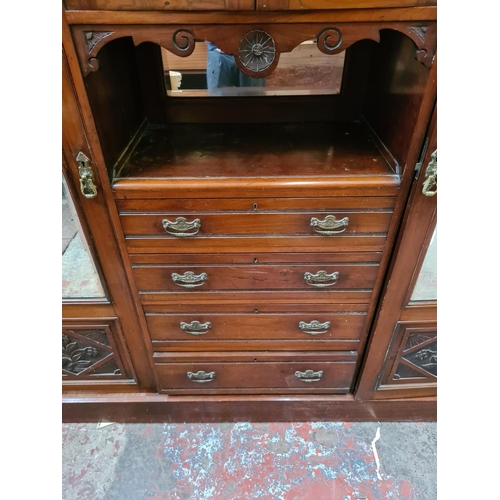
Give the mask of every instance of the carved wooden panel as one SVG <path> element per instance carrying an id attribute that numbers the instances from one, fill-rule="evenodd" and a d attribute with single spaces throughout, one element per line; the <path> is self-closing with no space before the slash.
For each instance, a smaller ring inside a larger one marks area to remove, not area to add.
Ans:
<path id="1" fill-rule="evenodd" d="M 408 384 L 428 384 L 437 382 L 437 330 L 436 323 L 397 323 L 381 379 L 381 386 Z"/>
<path id="2" fill-rule="evenodd" d="M 75 320 L 64 320 L 62 330 L 62 372 L 63 380 L 106 380 L 134 378 L 125 345 L 123 341 L 117 320 L 110 319 L 102 320 Z"/>
<path id="3" fill-rule="evenodd" d="M 73 26 L 72 31 L 83 75 L 99 69 L 98 53 L 104 45 L 118 38 L 132 37 L 135 46 L 145 42 L 153 42 L 163 47 L 177 56 L 186 57 L 192 54 L 196 43 L 211 42 L 218 46 L 224 53 L 234 55 L 236 64 L 241 71 L 250 77 L 268 77 L 277 66 L 282 52 L 290 52 L 302 42 L 315 39 L 319 50 L 326 54 L 338 54 L 359 40 L 369 39 L 376 42 L 380 42 L 380 31 L 387 29 L 399 31 L 409 37 L 416 46 L 415 58 L 427 67 L 431 66 L 435 55 L 437 30 L 435 22 L 423 22 L 383 22 L 349 23 L 271 24 L 253 25 L 249 24 L 235 25 L 151 25 L 137 26 L 117 25 L 99 26 L 99 32 L 90 26 Z"/>

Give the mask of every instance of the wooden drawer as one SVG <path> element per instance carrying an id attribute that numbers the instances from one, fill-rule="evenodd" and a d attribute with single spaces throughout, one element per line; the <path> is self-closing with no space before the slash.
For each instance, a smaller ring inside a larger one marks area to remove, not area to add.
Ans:
<path id="1" fill-rule="evenodd" d="M 346 393 L 350 390 L 355 372 L 357 355 L 353 352 L 347 352 L 275 353 L 247 352 L 243 353 L 216 352 L 195 356 L 191 353 L 154 353 L 155 367 L 161 392 L 190 394 L 245 393 Z"/>
<path id="2" fill-rule="evenodd" d="M 306 312 L 294 314 L 269 314 L 256 312 L 251 314 L 217 313 L 199 313 L 169 314 L 147 313 L 146 318 L 154 350 L 189 350 L 206 351 L 229 350 L 317 350 L 321 349 L 342 350 L 358 350 L 367 312 L 334 313 L 330 312 Z"/>
<path id="3" fill-rule="evenodd" d="M 297 198 L 228 199 L 159 199 L 117 200 L 122 225 L 129 253 L 197 253 L 214 252 L 223 253 L 252 251 L 259 252 L 276 252 L 291 251 L 295 252 L 348 251 L 382 251 L 391 220 L 395 197 L 361 197 L 337 196 L 339 197 Z"/>
<path id="4" fill-rule="evenodd" d="M 201 265 L 197 266 L 173 265 L 133 265 L 133 271 L 138 289 L 143 293 L 154 291 L 182 293 L 188 295 L 193 292 L 240 291 L 306 290 L 320 293 L 331 289 L 342 290 L 350 289 L 369 290 L 373 288 L 378 271 L 378 264 L 298 264 L 288 264 L 269 265 Z"/>
<path id="5" fill-rule="evenodd" d="M 369 234 L 386 234 L 392 217 L 392 212 L 372 212 L 336 211 L 328 214 L 315 211 L 298 213 L 191 213 L 170 213 L 124 214 L 120 216 L 123 229 L 125 235 L 153 235 L 174 240 L 193 240 L 200 237 L 208 237 L 254 235 L 281 236 L 305 235 L 321 238 L 334 238 L 342 235 Z"/>

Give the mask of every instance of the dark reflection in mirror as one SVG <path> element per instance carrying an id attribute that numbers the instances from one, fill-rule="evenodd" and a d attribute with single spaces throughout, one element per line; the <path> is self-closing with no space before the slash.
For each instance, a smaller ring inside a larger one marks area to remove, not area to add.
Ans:
<path id="1" fill-rule="evenodd" d="M 282 53 L 276 69 L 266 78 L 253 78 L 246 75 L 239 70 L 232 55 L 226 54 L 214 44 L 198 42 L 193 53 L 189 56 L 184 58 L 176 56 L 164 49 L 162 53 L 168 96 L 194 97 L 199 96 L 287 95 L 309 95 L 336 94 L 340 92 L 345 52 L 334 55 L 328 55 L 319 51 L 315 40 L 304 42 L 288 53 Z"/>

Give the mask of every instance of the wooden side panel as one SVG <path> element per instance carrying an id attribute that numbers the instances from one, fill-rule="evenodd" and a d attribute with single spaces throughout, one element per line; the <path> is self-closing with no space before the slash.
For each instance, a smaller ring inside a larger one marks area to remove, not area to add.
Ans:
<path id="1" fill-rule="evenodd" d="M 98 71 L 90 73 L 84 80 L 100 142 L 108 171 L 111 176 L 111 171 L 115 163 L 137 131 L 145 117 L 145 112 L 141 92 L 140 80 L 136 62 L 135 48 L 131 38 L 122 38 L 109 43 L 99 52 L 100 67 Z"/>
<path id="2" fill-rule="evenodd" d="M 382 30 L 380 44 L 374 52 L 372 59 L 372 70 L 369 78 L 370 84 L 367 90 L 364 112 L 364 116 L 375 132 L 401 166 L 406 164 L 408 157 L 409 147 L 414 135 L 429 76 L 429 69 L 416 60 L 416 48 L 413 42 L 401 33 L 389 30 Z"/>

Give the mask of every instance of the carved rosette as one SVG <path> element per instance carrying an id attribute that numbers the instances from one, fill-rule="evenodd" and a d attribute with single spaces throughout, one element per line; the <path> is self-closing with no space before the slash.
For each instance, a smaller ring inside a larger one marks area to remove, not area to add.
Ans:
<path id="1" fill-rule="evenodd" d="M 275 41 L 269 33 L 256 29 L 245 34 L 239 42 L 238 51 L 238 56 L 242 65 L 252 73 L 261 73 L 272 65 L 276 56 L 276 50 Z"/>

